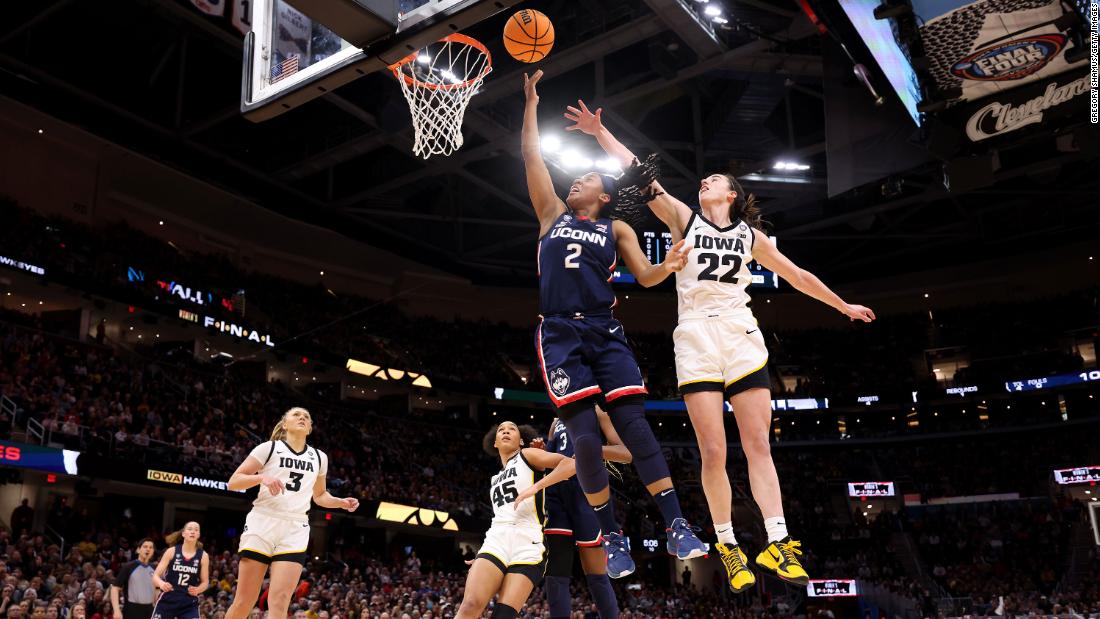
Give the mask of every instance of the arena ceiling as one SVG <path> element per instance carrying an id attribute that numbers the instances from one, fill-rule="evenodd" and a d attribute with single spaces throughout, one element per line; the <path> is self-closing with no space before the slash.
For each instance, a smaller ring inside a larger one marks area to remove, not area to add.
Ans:
<path id="1" fill-rule="evenodd" d="M 330 227 L 350 236 L 483 282 L 531 281 L 536 224 L 528 203 L 518 145 L 522 108 L 522 65 L 496 53 L 495 69 L 465 115 L 466 144 L 450 158 L 413 158 L 407 106 L 390 75 L 369 75 L 279 117 L 256 125 L 239 114 L 242 37 L 222 20 L 208 19 L 185 0 L 45 1 L 12 5 L 0 34 L 0 83 L 5 94 L 292 217 Z M 713 171 L 768 172 L 777 159 L 799 160 L 813 166 L 807 183 L 744 182 L 758 196 L 782 246 L 792 256 L 835 281 L 848 281 L 979 258 L 1014 255 L 1043 235 L 1056 235 L 1061 242 L 1096 238 L 1100 177 L 1095 160 L 1080 152 L 1040 152 L 1028 145 L 1002 153 L 996 184 L 978 191 L 951 194 L 944 186 L 939 162 L 921 165 L 891 179 L 827 199 L 823 48 L 833 43 L 819 36 L 793 0 L 724 0 L 731 23 L 713 36 L 684 17 L 678 0 L 541 0 L 524 3 L 553 17 L 558 38 L 550 58 L 538 65 L 548 74 L 540 86 L 543 132 L 562 129 L 558 110 L 580 97 L 604 108 L 605 123 L 638 153 L 661 153 L 667 188 L 684 197 L 693 196 L 698 178 Z M 503 14 L 468 32 L 484 41 L 498 40 Z M 571 177 L 562 172 L 554 175 L 561 190 Z"/>

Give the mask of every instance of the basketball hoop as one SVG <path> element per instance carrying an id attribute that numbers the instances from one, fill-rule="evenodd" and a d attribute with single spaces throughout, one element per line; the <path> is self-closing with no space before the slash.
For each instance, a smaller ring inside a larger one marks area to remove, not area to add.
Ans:
<path id="1" fill-rule="evenodd" d="M 492 71 L 490 51 L 480 42 L 463 34 L 451 34 L 436 42 L 407 56 L 389 67 L 399 81 L 403 93 L 409 104 L 415 133 L 413 153 L 426 159 L 434 154 L 449 155 L 463 145 L 461 127 L 467 105 L 483 80 Z"/>

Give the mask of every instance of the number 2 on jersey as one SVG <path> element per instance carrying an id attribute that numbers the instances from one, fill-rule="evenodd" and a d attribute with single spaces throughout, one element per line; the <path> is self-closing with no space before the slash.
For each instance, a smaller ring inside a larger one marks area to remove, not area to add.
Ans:
<path id="1" fill-rule="evenodd" d="M 564 264 L 565 268 L 574 269 L 581 268 L 577 261 L 582 251 L 583 247 L 580 243 L 569 243 L 566 247 L 570 253 L 565 257 Z"/>
<path id="2" fill-rule="evenodd" d="M 698 256 L 698 263 L 702 264 L 707 262 L 707 266 L 699 273 L 698 278 L 701 282 L 705 280 L 736 284 L 739 280 L 735 275 L 740 269 L 742 264 L 742 260 L 741 256 L 734 254 L 726 254 L 721 257 L 721 266 L 728 266 L 731 262 L 735 265 L 720 276 L 717 276 L 713 273 L 719 268 L 719 255 L 714 253 L 700 253 Z"/>

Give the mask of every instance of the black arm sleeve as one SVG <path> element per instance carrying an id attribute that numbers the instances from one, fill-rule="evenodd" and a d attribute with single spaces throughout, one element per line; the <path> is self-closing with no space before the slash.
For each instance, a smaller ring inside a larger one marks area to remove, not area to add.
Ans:
<path id="1" fill-rule="evenodd" d="M 117 576 L 113 584 L 121 589 L 124 596 L 127 592 L 129 578 L 140 561 L 135 560 L 126 563 L 121 567 Z"/>

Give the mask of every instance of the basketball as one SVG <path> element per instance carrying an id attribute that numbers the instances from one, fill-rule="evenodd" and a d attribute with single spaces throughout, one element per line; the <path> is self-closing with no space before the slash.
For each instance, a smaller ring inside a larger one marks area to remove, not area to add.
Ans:
<path id="1" fill-rule="evenodd" d="M 516 12 L 506 23 L 503 35 L 505 48 L 512 57 L 522 62 L 529 63 L 540 61 L 549 53 L 553 46 L 555 38 L 553 25 L 550 19 L 544 14 L 536 10 L 526 9 Z"/>

